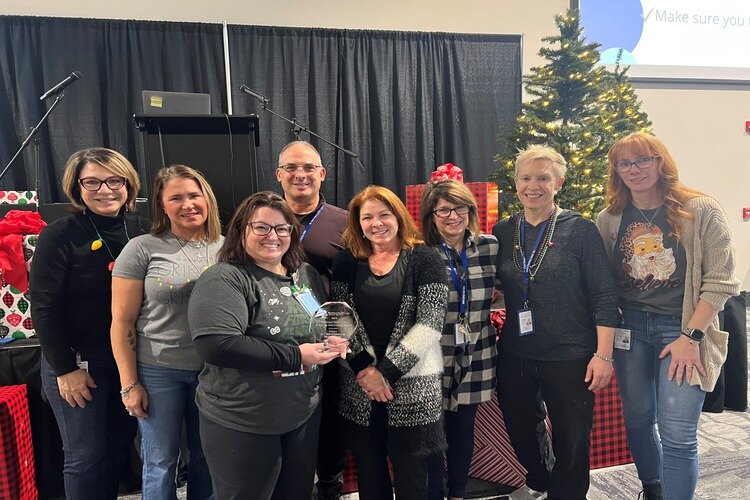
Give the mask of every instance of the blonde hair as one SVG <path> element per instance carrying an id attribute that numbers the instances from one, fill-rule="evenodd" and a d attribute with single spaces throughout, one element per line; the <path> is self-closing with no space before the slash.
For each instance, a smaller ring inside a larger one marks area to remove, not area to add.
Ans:
<path id="1" fill-rule="evenodd" d="M 135 211 L 137 194 L 140 189 L 140 179 L 132 164 L 119 152 L 105 148 L 98 147 L 77 151 L 70 156 L 66 163 L 62 180 L 62 189 L 76 210 L 83 211 L 86 207 L 81 196 L 81 188 L 79 182 L 80 174 L 84 167 L 90 163 L 98 165 L 106 169 L 115 175 L 125 178 L 127 194 L 125 206 L 130 211 Z"/>
<path id="2" fill-rule="evenodd" d="M 536 160 L 547 160 L 552 162 L 555 173 L 558 179 L 564 178 L 567 171 L 567 166 L 564 157 L 554 149 L 545 145 L 531 145 L 525 149 L 520 150 L 516 158 L 514 174 L 514 178 L 518 177 L 519 168 L 524 164 L 532 162 Z"/>
<path id="3" fill-rule="evenodd" d="M 367 201 L 378 201 L 384 204 L 396 217 L 398 224 L 398 235 L 402 249 L 410 250 L 423 242 L 422 238 L 402 201 L 390 190 L 382 186 L 371 185 L 360 191 L 348 204 L 348 224 L 342 236 L 344 243 L 356 258 L 366 258 L 372 254 L 372 246 L 369 240 L 364 236 L 359 219 L 362 205 Z"/>
<path id="4" fill-rule="evenodd" d="M 627 205 L 632 199 L 632 195 L 614 166 L 626 156 L 658 156 L 656 168 L 658 173 L 657 187 L 660 198 L 665 206 L 667 222 L 672 229 L 672 234 L 679 240 L 681 236 L 682 218 L 692 219 L 691 215 L 684 207 L 685 203 L 693 197 L 704 195 L 699 191 L 688 187 L 680 182 L 678 168 L 676 163 L 663 142 L 650 133 L 636 132 L 619 139 L 610 149 L 608 153 L 608 182 L 606 196 L 608 206 L 606 210 L 612 214 L 621 214 Z"/>
<path id="5" fill-rule="evenodd" d="M 178 164 L 160 169 L 154 177 L 152 200 L 152 222 L 151 233 L 155 235 L 165 234 L 171 227 L 171 223 L 163 208 L 162 196 L 167 183 L 174 179 L 189 179 L 197 183 L 207 202 L 207 216 L 204 225 L 205 234 L 207 241 L 212 243 L 217 241 L 221 235 L 221 226 L 217 201 L 210 185 L 200 172 L 186 165 Z"/>

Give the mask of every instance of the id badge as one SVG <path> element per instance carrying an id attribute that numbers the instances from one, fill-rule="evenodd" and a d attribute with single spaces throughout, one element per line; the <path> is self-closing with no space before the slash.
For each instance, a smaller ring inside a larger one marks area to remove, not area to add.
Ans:
<path id="1" fill-rule="evenodd" d="M 294 294 L 294 297 L 310 316 L 312 317 L 315 312 L 320 308 L 320 304 L 310 290 L 305 290 Z"/>
<path id="2" fill-rule="evenodd" d="M 623 328 L 615 328 L 614 348 L 622 350 L 630 351 L 631 347 L 631 330 Z"/>
<path id="3" fill-rule="evenodd" d="M 531 310 L 527 308 L 525 308 L 518 311 L 519 335 L 522 336 L 528 335 L 534 333 L 533 318 Z"/>
<path id="4" fill-rule="evenodd" d="M 88 372 L 89 368 L 88 365 L 88 361 L 84 361 L 81 357 L 79 352 L 76 352 L 76 363 L 79 369 L 81 369 L 87 372 Z"/>
<path id="5" fill-rule="evenodd" d="M 470 332 L 468 326 L 465 322 L 461 321 L 454 325 L 455 345 L 458 346 L 463 346 L 469 342 L 470 338 Z"/>

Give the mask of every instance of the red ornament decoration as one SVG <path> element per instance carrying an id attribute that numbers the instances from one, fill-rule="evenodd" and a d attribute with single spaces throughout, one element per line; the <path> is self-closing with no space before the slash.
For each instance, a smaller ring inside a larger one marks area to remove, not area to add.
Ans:
<path id="1" fill-rule="evenodd" d="M 110 273 L 111 271 L 112 273 L 115 263 L 115 261 L 110 261 L 107 267 Z"/>

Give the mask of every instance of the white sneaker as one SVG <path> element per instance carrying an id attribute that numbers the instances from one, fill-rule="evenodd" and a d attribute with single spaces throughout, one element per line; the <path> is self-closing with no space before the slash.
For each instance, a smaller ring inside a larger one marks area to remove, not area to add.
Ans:
<path id="1" fill-rule="evenodd" d="M 511 500 L 545 500 L 547 497 L 547 493 L 534 490 L 525 485 L 524 485 L 511 493 L 508 497 Z"/>

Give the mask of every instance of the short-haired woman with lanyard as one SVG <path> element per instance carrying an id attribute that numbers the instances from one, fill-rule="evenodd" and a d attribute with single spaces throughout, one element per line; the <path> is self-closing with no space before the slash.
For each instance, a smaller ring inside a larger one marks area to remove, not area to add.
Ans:
<path id="1" fill-rule="evenodd" d="M 434 247 L 442 258 L 450 276 L 448 311 L 442 331 L 442 347 L 444 367 L 442 386 L 446 438 L 448 443 L 446 455 L 449 499 L 460 499 L 464 497 L 473 452 L 475 416 L 479 403 L 491 400 L 496 383 L 496 332 L 490 321 L 490 307 L 494 290 L 498 244 L 494 236 L 480 234 L 477 204 L 473 195 L 466 185 L 454 180 L 439 180 L 428 184 L 421 198 L 420 220 L 425 242 Z M 443 499 L 443 453 L 431 456 L 429 475 L 429 499 Z"/>
<path id="2" fill-rule="evenodd" d="M 41 364 L 42 384 L 56 418 L 63 442 L 65 491 L 67 498 L 100 500 L 117 498 L 119 477 L 127 463 L 137 426 L 120 404 L 119 379 L 108 336 L 111 320 L 111 272 L 118 254 L 129 240 L 148 231 L 149 221 L 132 214 L 140 184 L 137 172 L 126 158 L 118 152 L 104 148 L 92 148 L 76 152 L 67 160 L 61 185 L 76 212 L 47 226 L 40 234 L 30 274 L 32 315 L 43 353 Z"/>
<path id="3" fill-rule="evenodd" d="M 159 169 L 154 179 L 151 234 L 134 238 L 123 250 L 115 264 L 112 285 L 112 346 L 119 370 L 123 405 L 132 417 L 138 418 L 143 466 L 142 494 L 145 500 L 176 499 L 177 467 L 184 421 L 189 457 L 187 480 L 188 499 L 202 500 L 211 497 L 211 480 L 201 446 L 195 393 L 203 363 L 193 345 L 188 325 L 188 300 L 196 281 L 205 270 L 215 263 L 222 240 L 217 201 L 210 186 L 201 173 L 182 164 Z"/>
<path id="4" fill-rule="evenodd" d="M 552 148 L 545 146 L 531 146 L 517 154 L 515 175 L 516 193 L 524 209 L 494 226 L 493 231 L 500 244 L 498 271 L 508 314 L 499 343 L 497 391 L 509 436 L 520 462 L 527 471 L 525 486 L 512 494 L 511 498 L 539 498 L 545 490 L 549 499 L 585 500 L 589 485 L 589 463 L 590 433 L 593 421 L 594 393 L 609 383 L 613 369 L 612 355 L 614 330 L 617 324 L 616 296 L 604 246 L 593 222 L 572 211 L 560 208 L 555 204 L 555 195 L 563 185 L 566 167 L 564 158 Z M 546 417 L 539 405 L 540 400 L 544 401 L 552 427 L 555 462 L 550 472 L 541 453 L 536 430 Z"/>
<path id="5" fill-rule="evenodd" d="M 216 498 L 223 500 L 268 499 L 310 499 L 312 494 L 320 417 L 320 366 L 343 354 L 328 340 L 331 350 L 311 337 L 309 326 L 311 315 L 327 297 L 319 272 L 304 261 L 304 252 L 300 243 L 300 226 L 295 215 L 281 196 L 267 191 L 254 194 L 239 204 L 228 226 L 226 238 L 218 257 L 219 263 L 206 271 L 195 286 L 189 305 L 189 321 L 196 348 L 206 363 L 201 375 L 196 399 L 200 413 L 201 438 L 212 478 Z"/>
<path id="6" fill-rule="evenodd" d="M 718 314 L 729 297 L 738 294 L 739 282 L 734 276 L 735 260 L 727 219 L 720 205 L 712 198 L 681 184 L 676 163 L 663 143 L 651 134 L 634 133 L 617 141 L 609 151 L 608 207 L 598 215 L 597 224 L 610 255 L 624 324 L 617 334 L 614 357 L 619 388 L 622 399 L 628 443 L 647 499 L 685 500 L 693 498 L 699 472 L 697 449 L 697 426 L 706 391 L 712 391 L 726 356 L 727 334 L 718 330 Z"/>
<path id="7" fill-rule="evenodd" d="M 434 249 L 425 246 L 403 203 L 392 191 L 380 186 L 368 186 L 349 202 L 349 224 L 343 236 L 346 248 L 334 262 L 330 299 L 344 301 L 353 307 L 362 321 L 350 342 L 352 355 L 341 371 L 342 396 L 339 406 L 348 443 L 356 455 L 359 495 L 362 500 L 393 499 L 393 485 L 388 471 L 387 456 L 392 459 L 396 499 L 423 499 L 427 497 L 427 457 L 444 450 L 441 383 L 443 368 L 440 340 L 447 303 L 447 278 L 444 264 Z"/>

